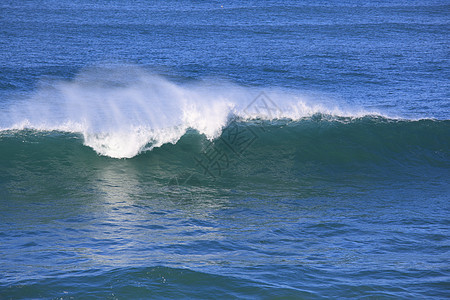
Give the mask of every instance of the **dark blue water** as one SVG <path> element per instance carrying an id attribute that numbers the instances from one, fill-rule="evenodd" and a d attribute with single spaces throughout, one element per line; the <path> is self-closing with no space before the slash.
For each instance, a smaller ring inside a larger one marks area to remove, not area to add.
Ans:
<path id="1" fill-rule="evenodd" d="M 329 1 L 153 1 L 3 1 L 0 5 L 0 299 L 55 298 L 145 299 L 152 298 L 393 298 L 449 298 L 450 133 L 449 56 L 449 1 Z"/>

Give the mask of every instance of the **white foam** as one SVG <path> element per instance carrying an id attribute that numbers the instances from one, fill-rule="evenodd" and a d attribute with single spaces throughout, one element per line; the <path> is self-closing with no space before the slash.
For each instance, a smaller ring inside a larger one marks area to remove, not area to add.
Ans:
<path id="1" fill-rule="evenodd" d="M 176 84 L 160 76 L 152 74 L 136 66 L 89 68 L 71 81 L 51 81 L 43 82 L 34 95 L 27 99 L 13 103 L 8 109 L 0 111 L 0 128 L 4 130 L 9 129 L 32 129 L 48 131 L 53 130 L 80 133 L 84 136 L 84 144 L 92 148 L 99 154 L 116 158 L 130 158 L 142 152 L 167 143 L 176 143 L 191 128 L 211 139 L 218 137 L 232 114 L 243 119 L 267 119 L 287 118 L 297 120 L 318 113 L 345 116 L 362 116 L 373 112 L 345 110 L 329 103 L 319 102 L 315 99 L 298 93 L 271 90 L 261 94 L 259 90 L 222 82 L 204 81 L 193 84 Z"/>

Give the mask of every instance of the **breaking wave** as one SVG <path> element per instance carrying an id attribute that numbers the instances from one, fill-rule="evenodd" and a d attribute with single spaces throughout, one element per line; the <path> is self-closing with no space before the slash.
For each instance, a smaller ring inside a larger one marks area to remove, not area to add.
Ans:
<path id="1" fill-rule="evenodd" d="M 169 80 L 161 76 L 150 73 L 136 66 L 111 66 L 86 69 L 72 80 L 60 80 L 43 82 L 34 94 L 28 98 L 18 101 L 0 111 L 0 130 L 4 132 L 31 130 L 42 132 L 56 131 L 79 134 L 83 137 L 83 143 L 95 150 L 98 154 L 115 158 L 130 158 L 148 150 L 167 144 L 175 144 L 188 130 L 193 130 L 211 140 L 220 137 L 224 129 L 234 120 L 246 121 L 257 120 L 273 121 L 278 120 L 298 121 L 317 115 L 323 115 L 329 118 L 359 118 L 380 113 L 339 106 L 325 97 L 271 89 L 261 92 L 254 88 L 244 87 L 227 82 L 215 80 L 182 83 Z"/>

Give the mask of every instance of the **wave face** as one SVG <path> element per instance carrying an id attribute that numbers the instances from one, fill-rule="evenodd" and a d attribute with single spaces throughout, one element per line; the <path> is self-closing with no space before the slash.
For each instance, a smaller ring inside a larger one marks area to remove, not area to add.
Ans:
<path id="1" fill-rule="evenodd" d="M 422 120 L 395 120 L 379 117 L 345 118 L 316 114 L 298 121 L 286 120 L 231 120 L 221 131 L 220 135 L 211 141 L 204 135 L 195 130 L 189 130 L 173 139 L 179 140 L 176 144 L 167 144 L 132 159 L 137 162 L 149 161 L 149 167 L 157 159 L 159 170 L 167 170 L 166 176 L 173 175 L 174 168 L 178 168 L 179 173 L 197 171 L 213 179 L 226 174 L 234 176 L 246 176 L 250 174 L 268 175 L 287 170 L 299 170 L 308 165 L 313 164 L 327 170 L 340 167 L 361 170 L 367 168 L 376 169 L 382 166 L 392 168 L 410 168 L 420 166 L 449 167 L 449 156 L 450 142 L 448 138 L 450 130 L 450 121 Z M 22 164 L 27 162 L 52 160 L 57 161 L 69 161 L 74 165 L 83 160 L 98 160 L 97 154 L 82 143 L 89 145 L 91 141 L 81 134 L 56 131 L 23 130 L 4 130 L 0 135 L 0 156 L 12 163 Z M 125 135 L 123 141 L 126 147 L 130 140 Z M 245 165 L 245 169 L 237 168 L 236 164 Z M 98 162 L 109 164 L 108 160 L 103 159 Z M 109 148 L 110 152 L 118 150 Z M 211 167 L 213 171 L 208 170 L 207 166 Z M 152 148 L 154 144 L 146 147 Z"/>
<path id="2" fill-rule="evenodd" d="M 340 107 L 324 97 L 318 96 L 313 97 L 304 93 L 273 90 L 261 93 L 251 88 L 246 88 L 222 81 L 205 81 L 194 83 L 175 83 L 157 75 L 151 74 L 135 66 L 111 66 L 87 69 L 72 81 L 52 81 L 42 82 L 40 88 L 29 99 L 17 101 L 0 111 L 0 130 L 5 131 L 30 129 L 44 132 L 55 131 L 82 134 L 84 144 L 94 149 L 98 154 L 115 158 L 130 158 L 144 151 L 170 143 L 174 144 L 189 130 L 194 130 L 212 140 L 219 137 L 223 129 L 234 119 L 247 120 L 278 120 L 287 119 L 295 121 L 318 114 L 345 117 L 358 117 L 377 113 Z"/>

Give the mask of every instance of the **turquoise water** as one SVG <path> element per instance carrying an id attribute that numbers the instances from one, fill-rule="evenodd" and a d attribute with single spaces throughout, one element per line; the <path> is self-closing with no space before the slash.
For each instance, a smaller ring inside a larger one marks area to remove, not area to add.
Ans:
<path id="1" fill-rule="evenodd" d="M 0 299 L 35 299 L 262 298 L 299 299 L 336 298 L 447 298 L 449 294 L 449 220 L 450 134 L 448 80 L 448 3 L 444 1 L 375 1 L 362 4 L 356 1 L 308 1 L 222 2 L 169 1 L 143 2 L 31 1 L 20 3 L 6 1 L 0 4 L 0 242 Z"/>

